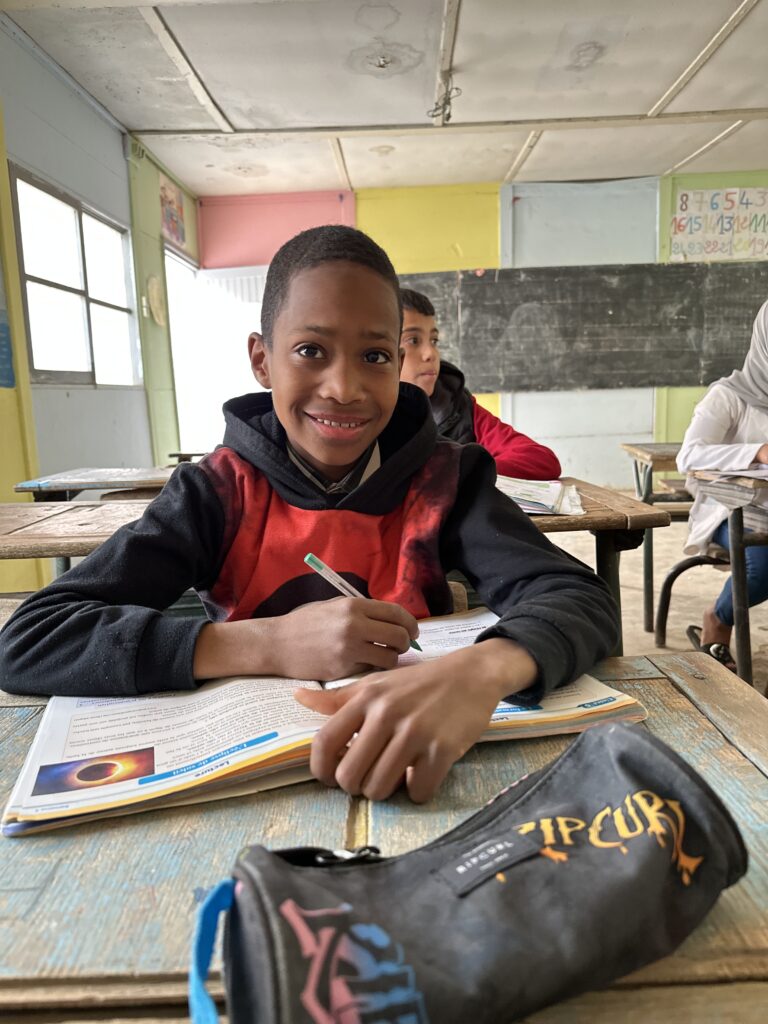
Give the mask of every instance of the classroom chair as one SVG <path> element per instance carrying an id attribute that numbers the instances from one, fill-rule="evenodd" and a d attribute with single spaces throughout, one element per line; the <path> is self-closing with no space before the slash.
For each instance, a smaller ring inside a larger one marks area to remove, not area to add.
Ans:
<path id="1" fill-rule="evenodd" d="M 655 626 L 655 646 L 660 647 L 666 646 L 666 630 L 673 584 L 678 577 L 691 568 L 703 565 L 711 565 L 719 569 L 730 569 L 730 562 L 727 550 L 715 544 L 710 544 L 706 554 L 688 557 L 675 564 L 666 576 L 659 593 Z"/>

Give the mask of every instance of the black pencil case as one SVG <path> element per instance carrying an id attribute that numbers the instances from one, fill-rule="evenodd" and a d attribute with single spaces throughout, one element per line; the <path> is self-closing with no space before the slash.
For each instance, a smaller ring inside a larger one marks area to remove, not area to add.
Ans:
<path id="1" fill-rule="evenodd" d="M 512 1021 L 569 996 L 602 986 L 674 950 L 702 920 L 721 892 L 745 874 L 748 856 L 735 823 L 719 798 L 695 770 L 643 727 L 608 724 L 588 729 L 552 764 L 512 784 L 476 814 L 433 842 L 402 856 L 382 857 L 375 848 L 335 852 L 307 847 L 272 852 L 258 845 L 243 851 L 231 878 L 213 890 L 200 912 L 190 980 L 190 1009 L 194 1024 L 208 1024 L 219 1019 L 204 986 L 220 912 L 226 911 L 224 963 L 229 1024 L 443 1024 L 497 1024 Z"/>

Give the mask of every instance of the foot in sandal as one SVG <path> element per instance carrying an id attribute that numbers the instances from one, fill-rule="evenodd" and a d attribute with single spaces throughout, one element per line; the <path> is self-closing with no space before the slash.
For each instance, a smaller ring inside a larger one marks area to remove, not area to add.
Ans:
<path id="1" fill-rule="evenodd" d="M 728 647 L 727 643 L 716 642 L 706 643 L 702 642 L 702 628 L 691 624 L 686 631 L 686 635 L 691 642 L 694 649 L 710 656 L 732 672 L 736 673 L 736 665 L 735 660 Z"/>

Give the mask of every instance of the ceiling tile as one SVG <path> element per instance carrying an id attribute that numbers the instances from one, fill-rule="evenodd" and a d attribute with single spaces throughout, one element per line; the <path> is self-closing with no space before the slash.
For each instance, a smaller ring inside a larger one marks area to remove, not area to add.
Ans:
<path id="1" fill-rule="evenodd" d="M 544 133 L 515 178 L 519 181 L 551 181 L 607 179 L 661 174 L 727 128 L 728 123 L 701 123 L 692 125 L 656 123 L 642 126 L 550 131 Z"/>
<path id="2" fill-rule="evenodd" d="M 736 0 L 644 0 L 643 4 L 611 0 L 511 2 L 507 0 L 472 0 L 461 5 L 454 58 L 454 84 L 463 90 L 453 104 L 453 121 L 466 121 L 553 118 L 648 112 L 734 10 Z M 762 59 L 762 46 L 755 48 L 755 57 Z"/>
<path id="3" fill-rule="evenodd" d="M 128 129 L 164 130 L 181 127 L 185 130 L 217 128 L 215 121 L 200 105 L 183 77 L 166 53 L 144 19 L 136 10 L 111 8 L 84 10 L 38 9 L 13 13 L 13 18 L 25 32 Z"/>
<path id="4" fill-rule="evenodd" d="M 396 3 L 351 3 L 347 0 L 330 0 L 305 5 L 282 3 L 159 8 L 211 94 L 236 128 L 277 128 L 428 123 L 426 112 L 433 104 L 443 0 L 400 0 Z"/>
<path id="5" fill-rule="evenodd" d="M 524 131 L 504 133 L 471 133 L 451 130 L 430 135 L 387 135 L 343 138 L 342 148 L 353 188 L 366 188 L 456 184 L 470 182 L 500 181 L 507 172 L 526 140 L 528 133 Z"/>
<path id="6" fill-rule="evenodd" d="M 666 110 L 675 111 L 768 107 L 768 77 L 766 73 L 765 45 L 768 38 L 768 5 L 759 3 L 747 16 L 681 92 L 674 99 Z"/>
<path id="7" fill-rule="evenodd" d="M 753 121 L 746 124 L 714 147 L 685 165 L 681 169 L 681 173 L 715 172 L 765 170 L 768 165 L 768 121 Z"/>
<path id="8" fill-rule="evenodd" d="M 241 195 L 345 188 L 336 166 L 330 140 L 313 138 L 237 136 L 221 134 L 200 136 L 138 136 L 148 150 L 197 195 Z"/>

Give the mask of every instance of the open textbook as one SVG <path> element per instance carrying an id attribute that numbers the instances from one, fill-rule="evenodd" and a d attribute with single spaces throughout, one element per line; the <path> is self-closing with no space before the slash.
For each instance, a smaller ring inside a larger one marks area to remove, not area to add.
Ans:
<path id="1" fill-rule="evenodd" d="M 2 835 L 17 836 L 104 816 L 252 793 L 309 779 L 308 760 L 312 738 L 326 719 L 300 705 L 292 696 L 298 687 L 321 688 L 317 682 L 279 678 L 245 677 L 212 681 L 193 691 L 124 698 L 51 698 L 2 818 Z M 500 702 L 481 740 L 504 740 L 578 731 L 607 720 L 639 721 L 646 717 L 645 709 L 634 699 L 586 675 L 548 696 L 535 707 Z M 472 643 L 477 634 L 498 619 L 485 608 L 420 622 L 421 653 L 410 650 L 400 658 L 401 665 L 433 658 Z M 343 680 L 329 685 L 344 685 L 354 680 Z"/>
<path id="2" fill-rule="evenodd" d="M 511 498 L 529 515 L 553 514 L 562 515 L 582 515 L 584 511 L 577 488 L 572 484 L 564 484 L 558 480 L 546 481 L 526 480 L 499 475 L 496 484 L 497 488 Z"/>

